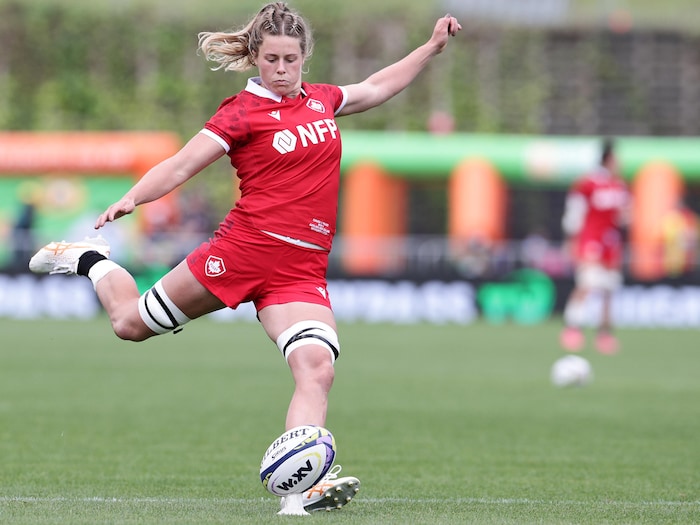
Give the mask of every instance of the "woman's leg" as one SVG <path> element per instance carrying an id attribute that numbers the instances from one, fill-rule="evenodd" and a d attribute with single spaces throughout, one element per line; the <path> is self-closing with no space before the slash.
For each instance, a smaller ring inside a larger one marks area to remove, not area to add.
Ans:
<path id="1" fill-rule="evenodd" d="M 288 410 L 286 420 L 286 429 L 308 424 L 325 426 L 328 401 L 328 395 L 334 380 L 334 354 L 329 345 L 338 349 L 335 320 L 332 311 L 323 305 L 299 302 L 277 305 L 270 305 L 259 311 L 258 316 L 268 336 L 274 341 L 283 336 L 282 346 L 293 342 L 298 327 L 302 338 L 297 338 L 291 351 L 286 356 L 295 384 L 294 392 Z"/>
<path id="2" fill-rule="evenodd" d="M 109 317 L 115 333 L 119 338 L 135 341 L 142 341 L 156 334 L 145 322 L 139 307 L 140 293 L 132 276 L 124 268 L 118 268 L 109 272 L 97 282 L 95 288 L 99 299 Z M 224 307 L 223 303 L 199 283 L 189 270 L 186 261 L 182 261 L 161 279 L 162 288 L 159 295 L 164 293 L 188 319 L 193 319 Z M 151 300 L 157 307 L 161 298 Z M 146 294 L 153 293 L 151 288 Z"/>
<path id="3" fill-rule="evenodd" d="M 333 364 L 339 350 L 333 313 L 328 307 L 311 303 L 296 302 L 280 305 L 270 305 L 259 311 L 258 316 L 267 333 L 278 345 L 287 359 L 295 382 L 295 389 L 287 412 L 286 425 L 287 430 L 302 425 L 314 425 L 325 426 L 329 392 L 334 378 Z M 302 494 L 289 496 L 281 499 L 280 515 L 295 515 L 310 511 L 338 509 L 349 503 L 360 490 L 360 480 L 353 476 L 337 477 L 342 467 L 337 464 L 316 485 Z"/>
<path id="4" fill-rule="evenodd" d="M 185 260 L 173 269 L 142 296 L 132 275 L 119 265 L 109 259 L 110 247 L 104 239 L 99 237 L 77 242 L 51 242 L 39 250 L 30 260 L 29 267 L 34 273 L 80 275 L 88 277 L 92 282 L 98 297 L 109 317 L 115 334 L 122 339 L 140 341 L 168 330 L 168 326 L 174 328 L 190 320 L 223 307 L 223 303 L 202 286 L 192 274 Z"/>

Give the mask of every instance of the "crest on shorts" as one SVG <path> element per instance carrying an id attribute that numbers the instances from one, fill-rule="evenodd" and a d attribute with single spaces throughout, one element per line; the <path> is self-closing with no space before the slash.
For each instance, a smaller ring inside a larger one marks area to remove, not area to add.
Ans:
<path id="1" fill-rule="evenodd" d="M 216 256 L 210 255 L 207 260 L 205 264 L 205 272 L 207 276 L 212 277 L 216 277 L 225 274 L 226 270 L 224 262 L 221 258 Z"/>

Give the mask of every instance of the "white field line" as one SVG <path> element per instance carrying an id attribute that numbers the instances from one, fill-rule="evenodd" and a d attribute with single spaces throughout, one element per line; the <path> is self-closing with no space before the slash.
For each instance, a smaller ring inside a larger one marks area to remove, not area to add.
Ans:
<path id="1" fill-rule="evenodd" d="M 353 503 L 361 504 L 365 503 L 374 504 L 399 503 L 418 504 L 459 504 L 502 505 L 567 505 L 574 506 L 578 505 L 627 506 L 689 507 L 700 506 L 700 501 L 668 501 L 664 500 L 650 501 L 631 501 L 609 500 L 591 501 L 561 500 L 543 500 L 523 498 L 377 498 L 358 497 Z M 189 504 L 198 503 L 205 504 L 209 503 L 218 504 L 244 504 L 274 502 L 272 498 L 195 498 L 137 497 L 132 498 L 114 497 L 47 497 L 25 496 L 0 496 L 0 504 L 16 502 L 33 503 L 84 503 L 107 504 L 113 503 L 132 504 Z"/>

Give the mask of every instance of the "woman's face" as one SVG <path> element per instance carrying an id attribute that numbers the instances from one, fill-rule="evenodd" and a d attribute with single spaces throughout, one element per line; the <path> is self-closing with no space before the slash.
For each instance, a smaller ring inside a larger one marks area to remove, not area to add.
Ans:
<path id="1" fill-rule="evenodd" d="M 299 40 L 295 37 L 272 35 L 266 35 L 260 45 L 256 62 L 263 85 L 269 90 L 278 95 L 293 98 L 299 94 L 301 86 L 301 72 L 304 60 Z"/>

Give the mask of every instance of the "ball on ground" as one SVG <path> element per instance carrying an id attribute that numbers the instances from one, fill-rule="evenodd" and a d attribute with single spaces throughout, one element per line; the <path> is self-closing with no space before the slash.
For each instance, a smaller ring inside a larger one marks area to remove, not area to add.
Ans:
<path id="1" fill-rule="evenodd" d="M 584 386 L 590 383 L 593 378 L 593 371 L 589 361 L 580 356 L 574 355 L 568 355 L 556 360 L 551 369 L 550 376 L 551 381 L 556 387 Z"/>
<path id="2" fill-rule="evenodd" d="M 334 438 L 330 431 L 320 426 L 304 425 L 286 431 L 271 443 L 263 456 L 260 467 L 260 478 L 263 485 L 270 493 L 280 496 L 304 492 L 321 480 L 334 463 L 336 447 Z"/>

